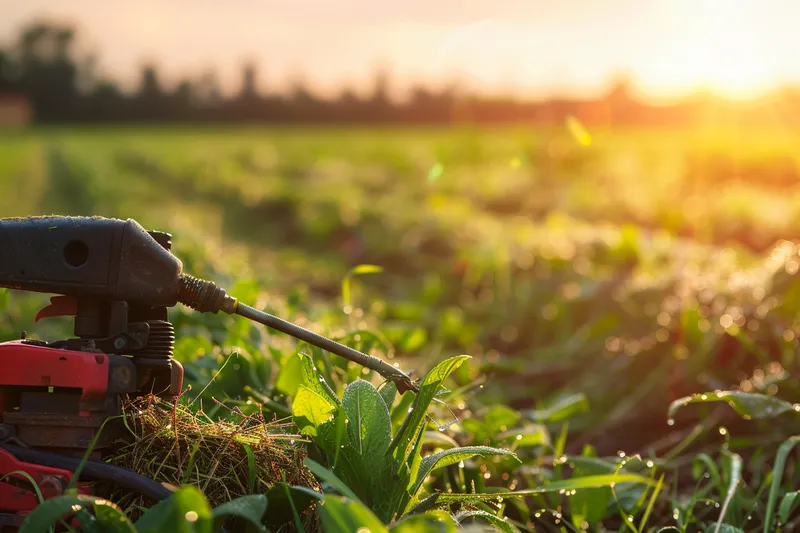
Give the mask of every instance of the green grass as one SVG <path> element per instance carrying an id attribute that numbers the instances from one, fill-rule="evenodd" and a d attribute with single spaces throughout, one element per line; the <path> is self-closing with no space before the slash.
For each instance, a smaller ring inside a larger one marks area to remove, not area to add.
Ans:
<path id="1" fill-rule="evenodd" d="M 175 251 L 192 274 L 217 280 L 242 300 L 397 363 L 420 378 L 461 353 L 472 357 L 453 371 L 419 421 L 423 437 L 406 454 L 387 454 L 385 478 L 378 476 L 377 453 L 348 455 L 347 468 L 330 457 L 337 445 L 363 448 L 358 435 L 325 437 L 328 416 L 361 419 L 336 403 L 364 378 L 379 388 L 392 436 L 401 435 L 413 395 L 385 395 L 379 377 L 241 320 L 174 309 L 171 314 L 180 334 L 175 356 L 186 366 L 190 402 L 202 389 L 209 417 L 236 417 L 212 398 L 249 416 L 279 417 L 305 432 L 309 453 L 336 481 L 321 484 L 331 506 L 321 505 L 320 524 L 325 531 L 415 527 L 455 528 L 473 520 L 526 531 L 654 531 L 667 526 L 680 530 L 767 531 L 779 521 L 798 523 L 792 505 L 799 465 L 790 437 L 800 434 L 800 388 L 796 380 L 800 301 L 798 231 L 800 217 L 798 135 L 783 132 L 591 130 L 592 144 L 584 147 L 567 129 L 425 130 L 98 128 L 38 130 L 0 137 L 0 211 L 5 217 L 50 213 L 134 218 L 148 228 L 172 231 Z M 67 322 L 31 323 L 42 295 L 9 294 L 0 330 L 3 339 L 15 339 L 23 329 L 42 337 L 70 334 Z M 456 448 L 512 451 L 513 455 L 475 455 L 437 469 L 415 484 L 421 458 Z M 332 394 L 305 392 L 295 353 L 306 351 Z M 295 499 L 270 491 L 268 509 L 285 507 L 284 518 L 293 523 Z M 705 394 L 673 412 L 669 405 L 691 394 Z M 351 276 L 358 265 L 379 265 L 380 271 Z M 407 513 L 422 504 L 430 511 L 421 518 Z"/>

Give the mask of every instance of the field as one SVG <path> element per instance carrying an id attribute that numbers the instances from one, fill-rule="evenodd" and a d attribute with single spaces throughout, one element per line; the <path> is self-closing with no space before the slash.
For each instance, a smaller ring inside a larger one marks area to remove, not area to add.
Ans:
<path id="1" fill-rule="evenodd" d="M 746 531 L 795 530 L 800 524 L 793 502 L 800 484 L 800 462 L 794 445 L 800 432 L 800 387 L 797 382 L 800 303 L 800 175 L 799 136 L 783 131 L 582 130 L 570 128 L 462 129 L 46 129 L 0 135 L 0 213 L 5 217 L 55 213 L 133 218 L 148 228 L 172 232 L 174 250 L 191 274 L 215 280 L 243 301 L 388 360 L 432 384 L 426 401 L 379 391 L 388 404 L 390 437 L 412 423 L 424 428 L 424 445 L 395 460 L 418 472 L 413 457 L 439 451 L 444 457 L 412 493 L 397 496 L 377 450 L 349 460 L 350 468 L 332 466 L 323 411 L 335 413 L 343 393 L 345 406 L 366 379 L 380 387 L 381 378 L 241 319 L 171 310 L 179 335 L 175 356 L 186 366 L 190 401 L 200 395 L 208 417 L 262 416 L 294 424 L 280 429 L 298 437 L 290 442 L 335 471 L 352 493 L 326 478 L 320 518 L 324 531 L 361 531 L 448 530 L 455 522 L 524 531 Z M 3 341 L 18 338 L 20 330 L 42 339 L 71 334 L 67 320 L 32 321 L 47 297 L 8 292 L 0 332 Z M 320 406 L 308 401 L 299 349 L 330 386 Z M 404 515 L 418 502 L 429 502 L 427 514 Z M 376 431 L 356 436 L 382 450 Z M 272 532 L 284 523 L 268 513 Z"/>

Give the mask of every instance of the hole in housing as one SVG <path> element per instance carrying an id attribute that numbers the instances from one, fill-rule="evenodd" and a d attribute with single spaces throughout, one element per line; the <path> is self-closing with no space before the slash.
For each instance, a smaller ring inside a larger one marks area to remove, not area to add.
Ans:
<path id="1" fill-rule="evenodd" d="M 79 267 L 86 263 L 89 252 L 88 247 L 84 242 L 73 240 L 66 245 L 64 249 L 64 258 L 67 264 L 73 267 Z"/>

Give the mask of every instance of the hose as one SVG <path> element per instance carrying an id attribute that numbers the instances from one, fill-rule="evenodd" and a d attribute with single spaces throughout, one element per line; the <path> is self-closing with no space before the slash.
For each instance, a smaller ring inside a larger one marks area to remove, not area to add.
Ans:
<path id="1" fill-rule="evenodd" d="M 87 461 L 82 468 L 80 478 L 95 481 L 107 481 L 116 485 L 145 496 L 153 500 L 159 501 L 167 498 L 173 493 L 161 484 L 147 477 L 127 469 L 106 463 L 95 461 Z M 74 472 L 81 465 L 81 459 L 39 450 L 31 449 L 4 443 L 0 443 L 0 447 L 6 450 L 21 461 L 54 468 L 58 468 Z"/>

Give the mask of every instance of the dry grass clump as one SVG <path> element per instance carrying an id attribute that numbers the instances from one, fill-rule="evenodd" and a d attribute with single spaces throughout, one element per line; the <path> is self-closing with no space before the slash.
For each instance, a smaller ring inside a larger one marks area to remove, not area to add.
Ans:
<path id="1" fill-rule="evenodd" d="M 204 492 L 212 507 L 248 494 L 265 494 L 277 481 L 318 489 L 316 480 L 303 464 L 306 454 L 298 435 L 288 433 L 293 426 L 275 421 L 268 422 L 261 416 L 248 416 L 234 409 L 238 423 L 211 420 L 201 409 L 197 411 L 183 403 L 172 404 L 150 394 L 126 402 L 124 409 L 130 438 L 107 457 L 106 461 L 129 469 L 163 483 L 174 485 L 194 485 Z M 110 497 L 122 507 L 134 512 L 141 506 L 150 506 L 138 495 L 117 493 Z"/>

